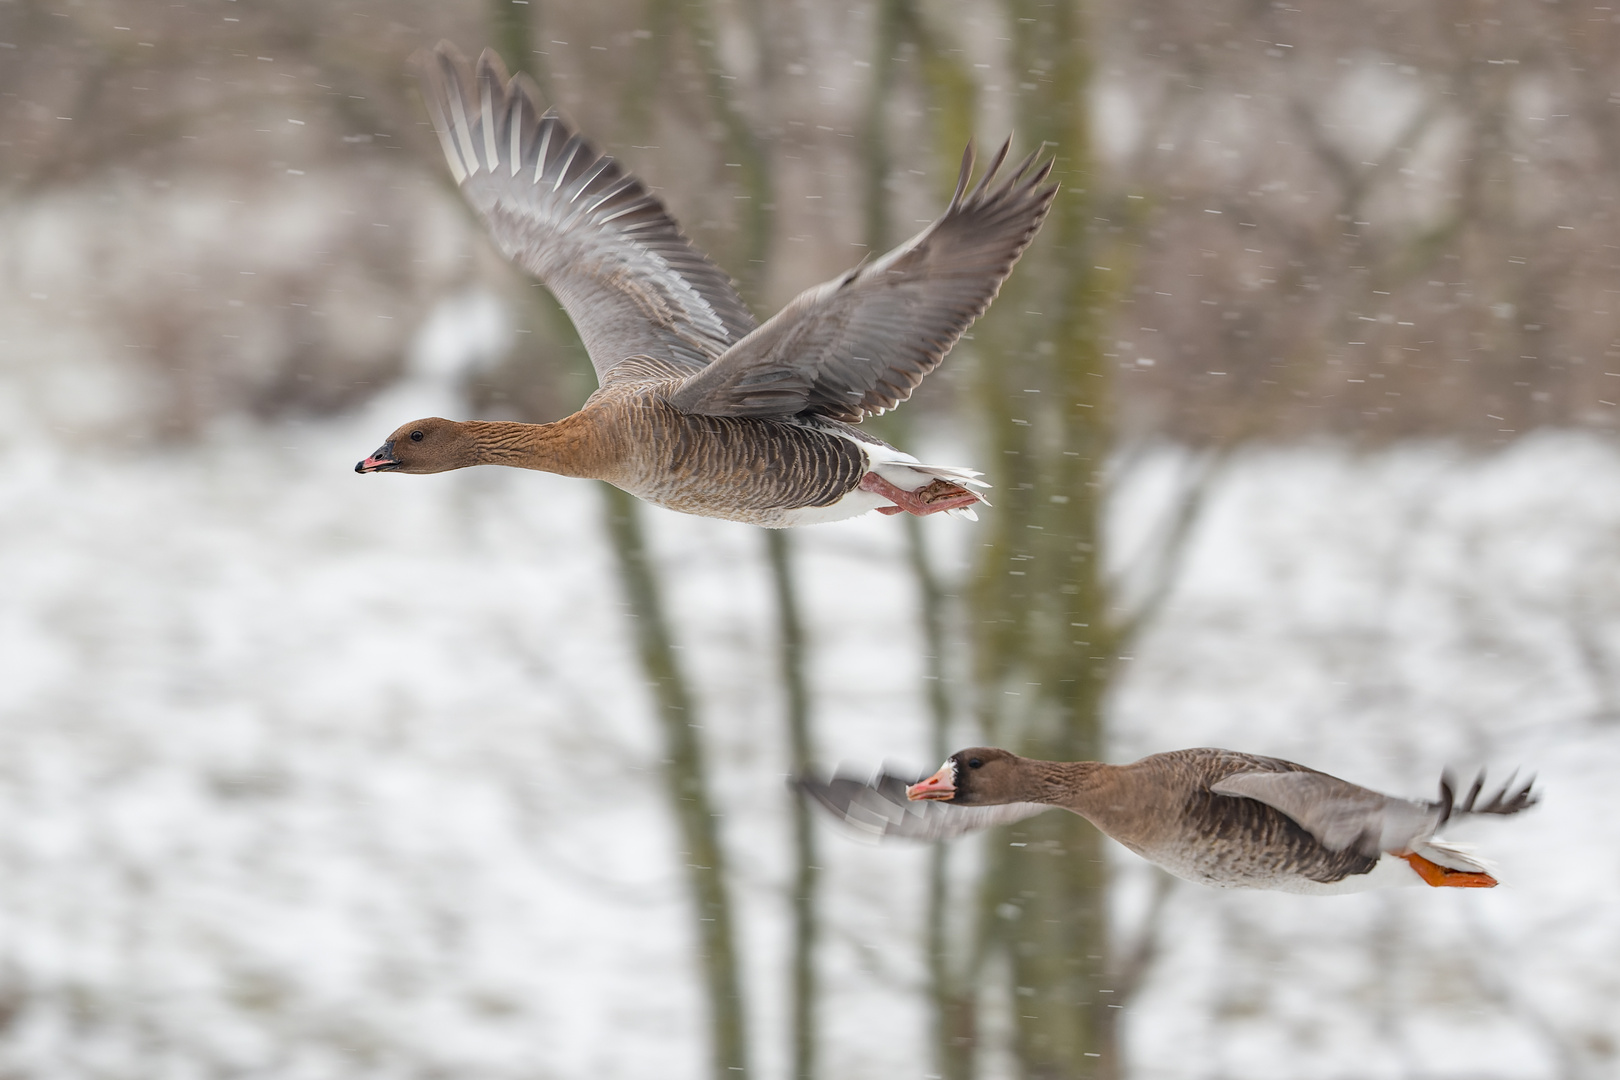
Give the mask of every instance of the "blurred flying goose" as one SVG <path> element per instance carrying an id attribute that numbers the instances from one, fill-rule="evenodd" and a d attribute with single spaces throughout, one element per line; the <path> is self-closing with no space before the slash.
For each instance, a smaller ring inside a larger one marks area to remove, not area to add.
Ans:
<path id="1" fill-rule="evenodd" d="M 965 152 L 955 194 L 941 218 L 894 250 L 803 293 L 759 327 L 726 275 L 696 249 L 646 185 L 595 149 L 553 111 L 541 111 L 536 87 L 522 74 L 510 80 L 499 58 L 486 49 L 473 69 L 445 42 L 426 63 L 425 94 L 450 170 L 503 253 L 546 283 L 566 309 L 590 355 L 601 386 L 577 413 L 549 425 L 425 419 L 403 425 L 355 471 L 429 473 L 482 464 L 501 464 L 608 481 L 649 502 L 689 513 L 777 527 L 845 519 L 871 510 L 922 515 L 953 510 L 971 518 L 983 484 L 973 470 L 925 464 L 851 425 L 903 402 L 988 305 L 1043 221 L 1057 188 L 1045 183 L 1053 164 L 1030 155 L 1001 183 L 992 182 L 1008 151 L 1005 143 L 971 191 L 972 146 Z"/>
<path id="2" fill-rule="evenodd" d="M 1492 887 L 1498 884 L 1486 865 L 1467 849 L 1435 838 L 1438 828 L 1461 815 L 1516 813 L 1538 802 L 1532 779 L 1516 786 L 1512 779 L 1490 798 L 1481 800 L 1484 772 L 1459 800 L 1449 776 L 1443 776 L 1436 802 L 1392 798 L 1283 759 L 1210 748 L 1189 749 L 1152 755 L 1130 765 L 1033 760 L 995 748 L 973 748 L 955 754 L 932 776 L 913 783 L 885 772 L 867 781 L 846 775 L 801 779 L 798 786 L 851 828 L 870 836 L 932 840 L 1017 821 L 1058 806 L 1083 816 L 1110 837 L 1177 876 L 1214 887 L 1245 887 L 1303 893 L 1338 893 L 1421 880 L 1432 886 Z"/>

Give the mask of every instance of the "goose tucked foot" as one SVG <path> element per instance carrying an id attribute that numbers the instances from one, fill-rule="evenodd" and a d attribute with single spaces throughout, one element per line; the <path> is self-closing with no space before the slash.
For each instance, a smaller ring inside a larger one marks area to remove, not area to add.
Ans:
<path id="1" fill-rule="evenodd" d="M 902 489 L 874 472 L 868 472 L 860 479 L 859 488 L 891 500 L 895 505 L 891 507 L 878 507 L 879 512 L 889 515 L 906 512 L 920 517 L 948 510 L 968 507 L 982 501 L 980 496 L 960 485 L 939 478 L 914 492 Z"/>
<path id="2" fill-rule="evenodd" d="M 1498 881 L 1488 873 L 1457 870 L 1440 865 L 1414 852 L 1407 852 L 1397 856 L 1408 862 L 1427 884 L 1434 887 L 1488 888 L 1497 886 Z"/>

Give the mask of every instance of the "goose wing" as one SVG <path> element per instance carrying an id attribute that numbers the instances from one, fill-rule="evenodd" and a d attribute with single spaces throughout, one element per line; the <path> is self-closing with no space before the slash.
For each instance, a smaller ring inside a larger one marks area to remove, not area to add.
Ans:
<path id="1" fill-rule="evenodd" d="M 1310 771 L 1290 772 L 1252 772 L 1233 774 L 1209 786 L 1217 794 L 1252 798 L 1285 813 L 1331 851 L 1355 850 L 1359 854 L 1375 856 L 1384 850 L 1406 848 L 1415 837 L 1432 833 L 1442 820 L 1439 807 L 1425 802 L 1392 798 L 1326 774 Z"/>
<path id="2" fill-rule="evenodd" d="M 1246 772 L 1230 775 L 1210 785 L 1210 790 L 1218 794 L 1251 798 L 1271 806 L 1289 816 L 1333 852 L 1353 848 L 1370 856 L 1385 851 L 1403 851 L 1427 840 L 1452 817 L 1473 814 L 1512 814 L 1535 804 L 1539 797 L 1532 791 L 1533 779 L 1516 786 L 1511 778 L 1491 799 L 1479 800 L 1485 777 L 1483 770 L 1464 797 L 1457 799 L 1450 775 L 1442 775 L 1439 798 L 1431 802 L 1390 797 L 1317 771 Z"/>
<path id="3" fill-rule="evenodd" d="M 802 777 L 792 783 L 802 794 L 814 800 L 853 833 L 870 839 L 898 838 L 923 841 L 948 839 L 976 830 L 1019 821 L 1053 808 L 1045 804 L 1021 803 L 966 808 L 935 800 L 908 801 L 905 788 L 922 780 L 922 776 L 907 777 L 884 771 L 867 779 L 841 771 L 829 778 Z"/>
<path id="4" fill-rule="evenodd" d="M 592 146 L 554 111 L 542 111 L 536 86 L 524 74 L 510 79 L 499 57 L 487 49 L 472 69 L 452 45 L 442 42 L 423 65 L 425 97 L 452 175 L 504 254 L 545 283 L 560 300 L 582 338 L 601 382 L 624 357 L 646 355 L 698 370 L 757 325 L 728 276 L 692 245 L 660 202 L 640 180 Z"/>
<path id="5" fill-rule="evenodd" d="M 669 402 L 685 412 L 721 416 L 766 416 L 809 412 L 849 422 L 882 412 L 909 398 L 923 377 L 935 368 L 969 325 L 982 314 L 1041 225 L 1057 189 L 1043 184 L 1053 167 L 1050 160 L 1037 167 L 1033 153 L 1000 185 L 990 186 L 1011 144 L 1008 140 L 974 189 L 967 190 L 974 158 L 971 143 L 965 152 L 956 192 L 944 214 L 921 233 L 880 258 L 806 292 L 674 392 Z"/>

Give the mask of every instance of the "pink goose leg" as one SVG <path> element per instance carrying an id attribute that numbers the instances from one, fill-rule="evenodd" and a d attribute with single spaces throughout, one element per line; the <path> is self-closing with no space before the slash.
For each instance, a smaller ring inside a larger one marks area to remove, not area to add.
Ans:
<path id="1" fill-rule="evenodd" d="M 860 480 L 859 488 L 889 499 L 896 505 L 877 508 L 879 512 L 890 515 L 905 512 L 920 516 L 973 505 L 982 500 L 976 494 L 958 485 L 938 479 L 915 492 L 905 491 L 873 472 L 869 472 Z"/>

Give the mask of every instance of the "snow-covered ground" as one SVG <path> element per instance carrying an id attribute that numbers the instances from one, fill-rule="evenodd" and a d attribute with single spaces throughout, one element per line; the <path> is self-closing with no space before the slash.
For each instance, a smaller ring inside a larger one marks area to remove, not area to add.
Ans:
<path id="1" fill-rule="evenodd" d="M 355 476 L 351 466 L 412 410 L 396 399 L 329 423 L 219 426 L 198 446 L 142 454 L 48 437 L 0 441 L 0 1075 L 28 1080 L 220 1077 L 694 1078 L 704 1074 L 703 1025 L 678 851 L 657 772 L 660 753 L 591 483 L 494 468 L 431 477 Z M 1292 757 L 1391 792 L 1430 795 L 1442 765 L 1535 768 L 1547 794 L 1535 812 L 1479 833 L 1508 883 L 1493 892 L 1416 889 L 1324 899 L 1173 887 L 1157 928 L 1158 960 L 1127 1012 L 1126 1049 L 1135 1078 L 1612 1076 L 1620 1039 L 1620 534 L 1620 451 L 1590 438 L 1546 435 L 1482 459 L 1436 444 L 1362 455 L 1331 447 L 1250 452 L 1221 474 L 1177 589 L 1128 664 L 1111 716 L 1115 761 L 1181 745 L 1225 745 Z M 647 511 L 700 703 L 739 897 L 759 1076 L 782 1076 L 788 841 L 782 736 L 762 538 L 754 529 Z M 826 759 L 928 761 L 914 600 L 898 523 L 875 518 L 796 532 L 813 638 L 818 742 Z M 924 851 L 849 844 L 827 831 L 824 1076 L 900 1080 L 929 1073 L 918 942 Z M 1166 450 L 1132 473 L 1119 504 L 1119 535 L 1135 536 L 1182 457 Z M 1116 847 L 1121 921 L 1137 918 L 1154 871 Z M 941 554 L 964 548 L 973 524 L 927 521 Z"/>

